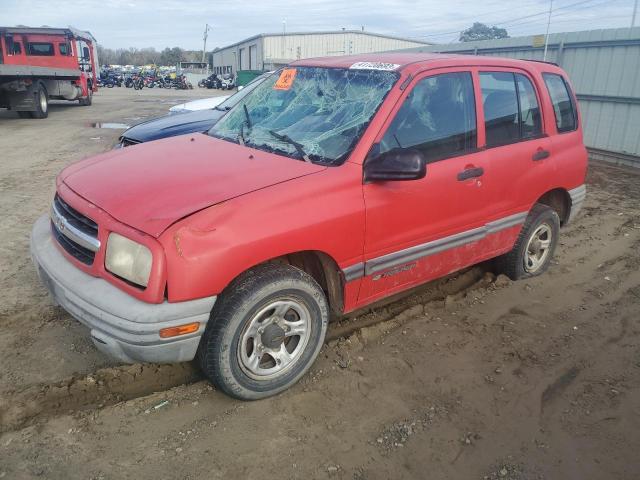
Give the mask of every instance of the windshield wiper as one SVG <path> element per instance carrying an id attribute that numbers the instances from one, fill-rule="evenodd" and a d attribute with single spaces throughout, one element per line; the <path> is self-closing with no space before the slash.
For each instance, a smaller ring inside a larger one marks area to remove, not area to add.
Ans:
<path id="1" fill-rule="evenodd" d="M 285 142 L 293 146 L 305 162 L 311 163 L 310 159 L 306 153 L 302 144 L 292 139 L 286 134 L 280 134 L 272 130 L 269 130 L 269 133 L 277 139 Z"/>
<path id="2" fill-rule="evenodd" d="M 248 128 L 252 128 L 252 124 L 250 116 L 247 108 L 246 104 L 247 103 L 243 104 L 243 108 L 245 115 L 246 121 Z"/>
<path id="3" fill-rule="evenodd" d="M 243 108 L 245 115 L 245 121 L 241 123 L 240 128 L 240 130 L 238 136 L 238 140 L 241 145 L 244 146 L 246 142 L 245 140 L 244 133 L 244 128 L 245 124 L 246 124 L 248 128 L 252 128 L 252 124 L 246 104 L 243 104 Z"/>

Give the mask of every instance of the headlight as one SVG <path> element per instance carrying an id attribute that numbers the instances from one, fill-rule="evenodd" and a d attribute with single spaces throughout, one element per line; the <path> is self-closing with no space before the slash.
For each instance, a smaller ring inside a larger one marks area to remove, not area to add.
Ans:
<path id="1" fill-rule="evenodd" d="M 150 275 L 152 263 L 152 253 L 147 247 L 118 234 L 114 233 L 110 233 L 107 244 L 105 266 L 108 271 L 131 282 L 141 286 L 147 286 Z"/>

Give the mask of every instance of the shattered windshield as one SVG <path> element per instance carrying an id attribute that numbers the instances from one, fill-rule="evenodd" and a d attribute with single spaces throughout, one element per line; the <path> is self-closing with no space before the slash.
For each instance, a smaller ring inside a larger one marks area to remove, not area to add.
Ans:
<path id="1" fill-rule="evenodd" d="M 209 131 L 210 135 L 270 152 L 274 152 L 295 158 L 330 165 L 338 165 L 344 162 L 365 130 L 373 116 L 397 79 L 398 73 L 391 71 L 306 67 L 289 67 L 269 77 L 249 95 L 243 99 L 220 121 Z"/>

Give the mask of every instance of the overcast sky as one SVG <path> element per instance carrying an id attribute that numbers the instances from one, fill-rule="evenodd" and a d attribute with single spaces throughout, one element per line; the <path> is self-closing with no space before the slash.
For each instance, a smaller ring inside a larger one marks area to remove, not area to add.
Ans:
<path id="1" fill-rule="evenodd" d="M 20 25 L 65 27 L 69 25 L 91 32 L 104 47 L 154 47 L 158 49 L 176 46 L 188 49 L 202 49 L 202 35 L 206 22 L 212 26 L 206 50 L 227 45 L 258 33 L 282 32 L 284 19 L 287 31 L 358 29 L 364 26 L 365 30 L 441 43 L 456 41 L 459 32 L 477 21 L 506 28 L 511 36 L 545 33 L 549 0 L 449 0 L 278 0 L 245 0 L 241 2 L 200 0 L 0 0 L 0 26 Z M 634 0 L 554 0 L 554 12 L 550 32 L 570 31 L 630 26 Z"/>

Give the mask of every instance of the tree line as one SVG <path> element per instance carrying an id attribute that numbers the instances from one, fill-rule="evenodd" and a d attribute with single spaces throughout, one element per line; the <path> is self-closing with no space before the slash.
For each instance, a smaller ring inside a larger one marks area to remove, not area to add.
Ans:
<path id="1" fill-rule="evenodd" d="M 179 47 L 168 48 L 158 51 L 154 47 L 142 48 L 137 48 L 133 47 L 129 48 L 113 49 L 98 45 L 98 56 L 100 64 L 114 65 L 144 65 L 153 64 L 167 66 L 173 66 L 180 62 L 199 62 L 202 58 L 202 51 L 185 50 Z M 479 22 L 475 22 L 471 27 L 460 33 L 459 40 L 461 42 L 505 38 L 510 37 L 505 29 L 494 26 L 489 26 Z M 206 61 L 209 61 L 209 54 L 207 54 Z"/>
<path id="2" fill-rule="evenodd" d="M 135 47 L 115 49 L 108 48 L 98 45 L 98 59 L 101 65 L 144 65 L 153 64 L 165 66 L 173 66 L 180 62 L 199 62 L 202 58 L 202 51 L 185 50 L 179 47 L 167 48 L 159 51 L 152 47 L 144 48 L 135 48 Z M 207 55 L 206 61 L 208 61 L 209 55 Z"/>

